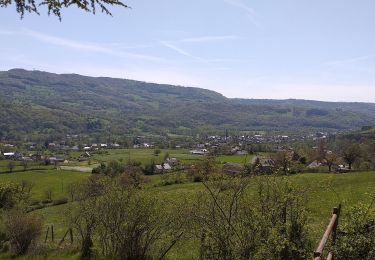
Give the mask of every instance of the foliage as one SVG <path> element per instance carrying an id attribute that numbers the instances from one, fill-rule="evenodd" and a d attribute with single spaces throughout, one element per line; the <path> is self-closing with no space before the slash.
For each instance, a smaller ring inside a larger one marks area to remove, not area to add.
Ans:
<path id="1" fill-rule="evenodd" d="M 26 253 L 29 247 L 32 242 L 37 240 L 41 233 L 42 227 L 42 223 L 41 219 L 31 214 L 26 214 L 25 212 L 18 209 L 15 209 L 8 212 L 6 212 L 4 222 L 6 234 L 10 242 L 11 248 L 12 253 L 16 255 L 22 255 Z"/>
<path id="2" fill-rule="evenodd" d="M 352 169 L 352 166 L 355 161 L 359 158 L 361 154 L 361 150 L 359 144 L 345 143 L 343 145 L 342 152 L 342 156 L 346 163 L 348 163 L 349 167 L 349 169 Z"/>
<path id="3" fill-rule="evenodd" d="M 250 178 L 222 176 L 214 175 L 209 182 L 203 181 L 207 191 L 199 195 L 196 202 L 191 209 L 196 226 L 196 234 L 200 241 L 201 259 L 307 259 L 310 245 L 306 228 L 306 216 L 300 192 L 283 178 L 275 178 L 265 177 L 260 180 L 257 187 L 258 195 L 255 199 L 250 199 L 247 192 Z"/>
<path id="4" fill-rule="evenodd" d="M 10 209 L 17 205 L 18 204 L 25 204 L 28 200 L 30 198 L 30 194 L 32 189 L 32 184 L 26 181 L 20 181 L 22 182 L 18 184 L 12 183 L 0 183 L 0 209 Z"/>
<path id="5" fill-rule="evenodd" d="M 160 201 L 139 190 L 132 187 L 128 187 L 124 188 L 120 177 L 113 179 L 106 178 L 99 180 L 103 185 L 103 189 L 101 193 L 94 195 L 87 196 L 80 201 L 78 208 L 72 210 L 69 216 L 71 225 L 79 231 L 82 243 L 81 249 L 83 257 L 91 255 L 91 248 L 95 243 L 100 250 L 101 255 L 110 258 L 133 259 L 150 259 L 153 254 L 158 254 L 165 255 L 182 235 L 181 225 L 177 223 L 181 219 L 176 216 L 178 211 L 174 212 L 167 209 L 160 204 Z M 90 187 L 82 187 L 86 190 L 90 190 Z"/>
<path id="6" fill-rule="evenodd" d="M 38 3 L 33 0 L 28 0 L 24 1 L 20 0 L 15 0 L 14 3 L 10 0 L 0 0 L 0 7 L 7 7 L 13 4 L 16 6 L 16 10 L 21 16 L 22 19 L 25 13 L 26 12 L 39 14 L 39 10 L 38 10 L 40 6 L 46 6 L 48 11 L 48 15 L 52 14 L 57 16 L 61 21 L 61 13 L 62 9 L 70 7 L 75 7 L 81 10 L 95 14 L 98 7 L 103 13 L 110 15 L 112 14 L 108 9 L 107 5 L 112 5 L 116 6 L 129 7 L 118 0 L 91 0 L 87 1 L 81 0 L 65 0 L 61 1 L 55 0 L 42 0 Z"/>
<path id="7" fill-rule="evenodd" d="M 340 222 L 338 228 L 338 233 L 337 244 L 335 250 L 337 259 L 345 259 L 349 260 L 360 259 L 375 259 L 375 213 L 372 207 L 373 205 L 368 206 L 363 204 L 361 204 L 350 208 L 346 211 L 340 219 Z M 375 199 L 374 197 L 373 204 Z"/>
<path id="8" fill-rule="evenodd" d="M 77 133 L 101 139 L 111 136 L 115 138 L 124 138 L 124 132 L 128 135 L 138 135 L 142 133 L 153 133 L 165 137 L 167 133 L 182 135 L 183 142 L 186 136 L 194 136 L 199 133 L 222 133 L 224 129 L 237 130 L 291 130 L 322 129 L 341 130 L 368 125 L 374 122 L 374 104 L 332 103 L 292 100 L 281 101 L 247 100 L 229 99 L 215 92 L 197 88 L 186 88 L 110 78 L 93 78 L 76 75 L 60 75 L 36 71 L 11 70 L 0 74 L 0 137 L 9 140 L 22 140 L 26 139 L 36 141 L 55 140 L 68 134 Z M 306 115 L 306 111 L 315 107 L 328 111 L 323 115 Z M 300 113 L 279 113 L 279 108 L 289 108 Z M 337 110 L 338 106 L 346 109 Z"/>

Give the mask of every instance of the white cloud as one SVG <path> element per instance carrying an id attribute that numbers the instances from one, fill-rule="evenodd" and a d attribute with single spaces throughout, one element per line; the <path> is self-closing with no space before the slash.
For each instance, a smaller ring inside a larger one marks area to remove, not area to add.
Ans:
<path id="1" fill-rule="evenodd" d="M 16 34 L 33 38 L 42 42 L 62 47 L 81 51 L 88 52 L 100 53 L 124 58 L 130 58 L 134 59 L 150 61 L 155 62 L 166 62 L 166 60 L 162 58 L 155 56 L 129 52 L 123 51 L 116 48 L 93 43 L 82 42 L 69 39 L 46 34 L 30 30 L 24 30 L 20 32 L 0 31 L 0 33 L 12 34 Z"/>
<path id="2" fill-rule="evenodd" d="M 249 19 L 252 23 L 254 25 L 257 27 L 260 27 L 260 24 L 258 20 L 258 15 L 255 11 L 255 10 L 245 4 L 240 0 L 222 0 L 226 3 L 230 5 L 238 8 L 244 11 Z"/>

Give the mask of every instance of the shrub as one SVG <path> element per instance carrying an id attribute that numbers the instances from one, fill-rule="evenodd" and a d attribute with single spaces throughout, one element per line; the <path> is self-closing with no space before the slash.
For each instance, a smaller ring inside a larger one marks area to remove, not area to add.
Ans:
<path id="1" fill-rule="evenodd" d="M 6 234 L 10 242 L 11 250 L 14 255 L 24 255 L 29 248 L 30 244 L 34 241 L 40 236 L 42 228 L 42 221 L 36 216 L 31 214 L 27 214 L 23 211 L 17 209 L 7 212 L 5 216 L 4 223 Z"/>
<path id="2" fill-rule="evenodd" d="M 363 205 L 359 205 L 351 208 L 346 212 L 344 210 L 338 228 L 338 236 L 336 250 L 337 259 L 349 259 L 347 260 L 356 259 L 375 259 L 375 215 L 368 206 Z"/>

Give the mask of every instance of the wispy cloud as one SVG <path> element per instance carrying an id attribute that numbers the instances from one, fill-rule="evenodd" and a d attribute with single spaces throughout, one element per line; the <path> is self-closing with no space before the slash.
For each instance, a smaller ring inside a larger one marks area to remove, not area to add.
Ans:
<path id="1" fill-rule="evenodd" d="M 260 24 L 258 20 L 258 15 L 255 10 L 244 3 L 240 0 L 222 0 L 226 3 L 230 5 L 238 8 L 244 11 L 253 25 L 257 26 L 255 27 L 260 27 Z"/>
<path id="2" fill-rule="evenodd" d="M 191 54 L 185 50 L 181 48 L 170 42 L 162 41 L 160 41 L 160 44 L 165 47 L 170 49 L 184 56 L 199 60 L 202 60 L 202 58 L 195 56 Z"/>
<path id="3" fill-rule="evenodd" d="M 210 42 L 225 41 L 232 40 L 236 40 L 240 38 L 240 37 L 233 35 L 226 35 L 222 36 L 210 36 L 194 37 L 178 40 L 179 42 L 192 43 L 197 43 Z"/>
<path id="4" fill-rule="evenodd" d="M 30 30 L 24 30 L 19 32 L 5 31 L 0 31 L 0 34 L 16 34 L 24 36 L 30 37 L 39 41 L 50 44 L 76 50 L 87 52 L 100 53 L 118 57 L 126 58 L 130 58 L 143 60 L 157 62 L 165 62 L 166 60 L 162 58 L 150 55 L 146 55 L 137 53 L 129 52 L 124 51 L 117 48 L 94 43 L 83 42 L 55 36 Z"/>
<path id="5" fill-rule="evenodd" d="M 375 58 L 375 55 L 363 55 L 365 56 L 360 56 L 352 58 L 339 60 L 328 61 L 322 64 L 325 66 L 336 67 L 345 67 L 345 66 L 357 64 L 361 62 L 367 61 L 371 59 Z"/>
<path id="6" fill-rule="evenodd" d="M 204 63 L 229 63 L 233 62 L 237 63 L 242 62 L 251 62 L 255 61 L 253 59 L 237 58 L 207 58 L 194 55 L 182 48 L 178 46 L 174 43 L 165 41 L 159 41 L 159 43 L 163 46 L 176 52 L 183 56 L 187 57 L 199 62 Z"/>

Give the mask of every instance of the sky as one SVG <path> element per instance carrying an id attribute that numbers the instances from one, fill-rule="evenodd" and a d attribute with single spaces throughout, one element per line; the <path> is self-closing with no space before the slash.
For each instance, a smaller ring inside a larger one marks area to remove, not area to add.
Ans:
<path id="1" fill-rule="evenodd" d="M 58 73 L 75 73 L 92 76 L 105 76 L 210 89 L 229 97 L 246 98 L 284 99 L 291 98 L 332 101 L 375 102 L 375 1 L 370 0 L 165 0 L 124 0 L 131 8 L 110 7 L 113 17 L 98 13 L 94 15 L 71 8 L 63 10 L 61 23 L 57 17 L 47 15 L 46 9 L 40 8 L 41 15 L 27 14 L 21 20 L 14 7 L 0 8 L 0 71 L 15 68 L 33 69 Z"/>

